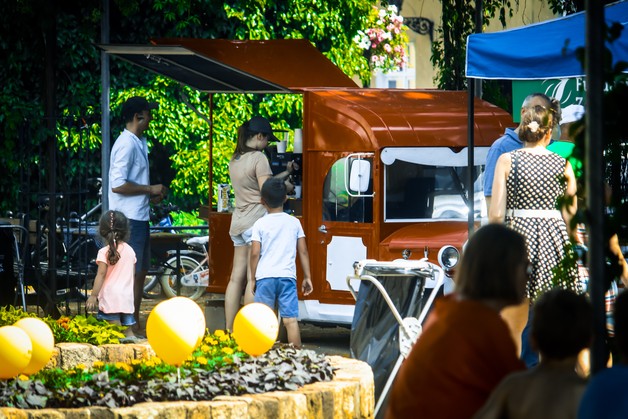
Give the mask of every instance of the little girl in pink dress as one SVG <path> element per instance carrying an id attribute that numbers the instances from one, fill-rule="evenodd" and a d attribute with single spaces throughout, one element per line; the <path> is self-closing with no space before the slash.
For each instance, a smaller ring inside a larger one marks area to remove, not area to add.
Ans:
<path id="1" fill-rule="evenodd" d="M 123 213 L 118 211 L 108 211 L 101 216 L 99 224 L 99 233 L 108 245 L 99 250 L 97 257 L 98 269 L 91 294 L 87 301 L 86 306 L 88 310 L 93 311 L 98 310 L 97 318 L 117 325 L 126 326 L 124 341 L 131 342 L 137 340 L 131 328 L 135 323 L 133 287 L 136 258 L 135 251 L 125 242 L 129 235 L 129 221 Z"/>

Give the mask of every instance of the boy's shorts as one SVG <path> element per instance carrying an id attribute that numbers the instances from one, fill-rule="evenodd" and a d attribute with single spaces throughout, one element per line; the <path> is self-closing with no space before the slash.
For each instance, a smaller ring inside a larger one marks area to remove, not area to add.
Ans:
<path id="1" fill-rule="evenodd" d="M 123 326 L 133 326 L 136 322 L 133 314 L 125 313 L 105 313 L 99 310 L 97 314 L 97 320 L 104 320 L 110 322 L 117 321 Z"/>
<path id="2" fill-rule="evenodd" d="M 136 255 L 135 274 L 143 271 L 147 272 L 149 270 L 150 262 L 150 226 L 148 221 L 139 221 L 130 219 L 129 222 L 130 230 L 130 234 L 128 243 L 134 251 Z"/>
<path id="3" fill-rule="evenodd" d="M 230 235 L 235 247 L 242 246 L 246 246 L 250 245 L 251 241 L 252 233 L 252 227 L 250 228 L 244 232 L 238 235 Z"/>
<path id="4" fill-rule="evenodd" d="M 296 280 L 293 278 L 277 277 L 258 279 L 256 282 L 256 288 L 253 301 L 262 303 L 268 306 L 274 310 L 276 306 L 276 302 L 278 302 L 280 316 L 283 318 L 298 318 L 298 299 L 296 287 Z"/>

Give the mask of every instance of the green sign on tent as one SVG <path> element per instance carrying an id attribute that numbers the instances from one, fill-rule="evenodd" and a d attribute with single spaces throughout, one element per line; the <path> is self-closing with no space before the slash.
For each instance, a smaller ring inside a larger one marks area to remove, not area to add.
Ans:
<path id="1" fill-rule="evenodd" d="M 585 78 L 581 77 L 575 78 L 548 79 L 540 80 L 512 80 L 512 86 L 513 110 L 518 110 L 526 96 L 532 93 L 540 92 L 560 100 L 561 104 L 561 109 L 571 104 L 579 104 L 584 105 L 585 97 Z M 520 116 L 520 112 L 513 112 L 513 118 L 515 122 L 519 122 Z"/>

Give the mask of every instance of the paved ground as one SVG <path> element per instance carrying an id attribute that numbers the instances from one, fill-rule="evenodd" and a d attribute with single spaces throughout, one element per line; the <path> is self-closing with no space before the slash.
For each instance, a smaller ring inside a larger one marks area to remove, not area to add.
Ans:
<path id="1" fill-rule="evenodd" d="M 301 322 L 300 327 L 303 345 L 304 348 L 328 355 L 336 355 L 349 357 L 350 337 L 350 329 L 345 327 L 321 327 L 310 324 L 302 324 Z M 143 299 L 140 314 L 141 334 L 145 336 L 145 328 L 147 319 L 152 309 L 159 303 L 165 299 L 165 297 L 154 299 Z M 68 311 L 63 304 L 58 307 L 62 315 L 67 315 L 84 314 L 84 305 L 79 306 L 78 302 L 71 302 Z M 215 301 L 213 314 L 217 313 L 223 317 L 218 319 L 218 323 L 222 325 L 220 328 L 224 327 L 224 312 L 222 308 L 222 301 Z M 200 298 L 197 302 L 203 311 L 207 316 L 211 316 L 213 312 L 207 311 L 206 302 L 212 298 L 208 296 Z M 33 305 L 28 305 L 28 311 L 36 312 L 44 317 L 45 313 Z"/>
<path id="2" fill-rule="evenodd" d="M 350 333 L 350 329 L 342 327 L 320 327 L 309 324 L 300 324 L 303 346 L 304 348 L 328 355 L 337 355 L 349 357 Z M 140 315 L 141 325 L 145 328 L 147 318 L 151 310 L 160 302 L 164 300 L 162 299 L 143 299 Z M 199 305 L 205 312 L 205 304 L 206 298 L 203 297 L 198 300 Z"/>

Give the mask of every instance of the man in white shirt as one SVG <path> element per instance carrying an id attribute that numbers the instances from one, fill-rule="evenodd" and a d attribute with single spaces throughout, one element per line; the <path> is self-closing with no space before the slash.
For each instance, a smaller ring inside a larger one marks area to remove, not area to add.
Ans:
<path id="1" fill-rule="evenodd" d="M 137 260 L 135 268 L 134 289 L 135 317 L 137 330 L 140 331 L 139 315 L 145 277 L 149 268 L 150 258 L 149 231 L 149 216 L 150 202 L 155 203 L 162 202 L 168 191 L 167 187 L 161 184 L 150 185 L 149 173 L 148 150 L 146 139 L 143 135 L 152 119 L 151 111 L 159 106 L 156 102 L 149 103 L 145 98 L 136 96 L 128 99 L 122 106 L 122 117 L 126 127 L 114 143 L 111 152 L 109 179 L 110 188 L 108 192 L 110 209 L 123 212 L 130 221 L 130 237 L 128 242 L 136 254 Z"/>

